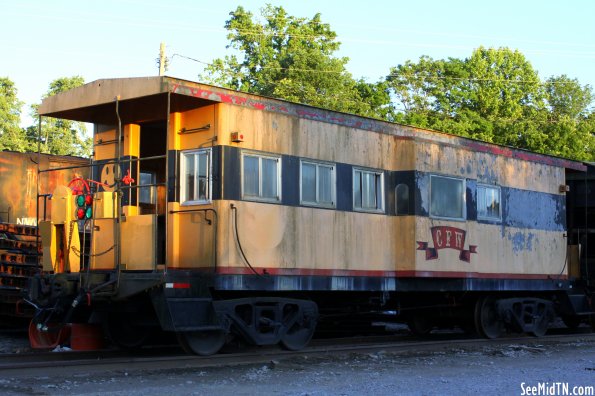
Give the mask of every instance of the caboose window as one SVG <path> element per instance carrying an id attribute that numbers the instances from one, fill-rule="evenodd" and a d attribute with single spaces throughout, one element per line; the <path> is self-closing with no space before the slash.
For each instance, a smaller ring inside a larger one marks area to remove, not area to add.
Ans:
<path id="1" fill-rule="evenodd" d="M 335 166 L 327 163 L 320 163 L 302 160 L 300 169 L 301 175 L 301 204 L 308 205 L 330 207 L 335 207 Z"/>
<path id="2" fill-rule="evenodd" d="M 464 220 L 466 215 L 465 206 L 465 183 L 464 179 L 443 176 L 431 175 L 430 188 L 430 216 L 435 217 L 459 220 Z"/>
<path id="3" fill-rule="evenodd" d="M 265 156 L 244 153 L 242 154 L 243 170 L 243 198 L 276 201 L 280 201 L 280 187 L 281 183 L 280 178 L 280 165 L 281 161 L 279 157 Z"/>
<path id="4" fill-rule="evenodd" d="M 200 150 L 186 151 L 181 153 L 181 181 L 180 186 L 181 204 L 199 204 L 211 201 L 211 149 L 202 149 Z"/>
<path id="5" fill-rule="evenodd" d="M 353 174 L 353 202 L 355 210 L 380 212 L 384 211 L 383 174 L 382 172 L 372 171 L 360 169 L 354 169 Z"/>
<path id="6" fill-rule="evenodd" d="M 494 220 L 498 221 L 501 220 L 501 191 L 499 187 L 495 186 L 482 185 L 478 184 L 477 187 L 477 211 L 479 219 L 490 220 Z"/>

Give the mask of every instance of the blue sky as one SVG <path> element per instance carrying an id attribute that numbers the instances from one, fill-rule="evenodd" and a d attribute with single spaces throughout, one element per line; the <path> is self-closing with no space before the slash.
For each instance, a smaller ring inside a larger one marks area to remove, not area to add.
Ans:
<path id="1" fill-rule="evenodd" d="M 342 46 L 339 55 L 350 57 L 348 69 L 355 76 L 375 81 L 388 73 L 390 67 L 427 55 L 437 59 L 452 57 L 465 59 L 476 47 L 509 47 L 523 52 L 543 79 L 553 75 L 566 74 L 584 84 L 595 86 L 595 23 L 591 20 L 595 14 L 595 2 L 588 0 L 570 0 L 566 2 L 522 0 L 476 1 L 425 1 L 377 0 L 373 1 L 325 0 L 266 1 L 248 0 L 238 2 L 195 0 L 168 1 L 132 0 L 73 1 L 69 0 L 0 0 L 0 34 L 3 46 L 0 76 L 10 78 L 17 86 L 19 98 L 27 103 L 22 112 L 23 124 L 30 124 L 28 104 L 38 102 L 52 80 L 63 76 L 82 75 L 87 82 L 102 78 L 157 75 L 156 61 L 160 42 L 166 42 L 168 56 L 179 54 L 206 62 L 226 54 L 226 31 L 222 26 L 239 3 L 255 14 L 265 4 L 282 5 L 292 16 L 311 17 L 318 11 L 337 33 Z M 171 61 L 168 75 L 195 81 L 203 66 L 199 63 L 175 56 Z"/>

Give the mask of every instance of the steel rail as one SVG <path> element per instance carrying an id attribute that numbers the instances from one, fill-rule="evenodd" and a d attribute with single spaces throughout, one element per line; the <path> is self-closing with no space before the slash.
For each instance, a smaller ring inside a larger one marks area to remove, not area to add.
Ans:
<path id="1" fill-rule="evenodd" d="M 260 348 L 254 347 L 241 353 L 221 353 L 210 356 L 199 356 L 185 355 L 180 352 L 156 356 L 123 356 L 121 351 L 101 352 L 72 352 L 41 354 L 14 355 L 0 355 L 0 376 L 21 377 L 29 377 L 41 375 L 49 375 L 54 372 L 69 371 L 69 367 L 77 367 L 77 371 L 102 372 L 106 370 L 121 370 L 124 366 L 127 371 L 146 370 L 156 371 L 244 365 L 283 360 L 298 357 L 325 357 L 350 354 L 364 354 L 377 353 L 398 354 L 440 352 L 447 350 L 466 348 L 470 349 L 506 345 L 524 345 L 528 349 L 542 349 L 548 345 L 557 345 L 578 342 L 589 344 L 595 343 L 595 333 L 584 333 L 580 333 L 546 336 L 538 338 L 526 336 L 505 337 L 491 340 L 482 338 L 466 339 L 412 340 L 411 336 L 401 336 L 406 339 L 390 341 L 391 336 L 340 339 L 316 340 L 308 347 L 300 351 L 285 351 L 275 346 Z"/>

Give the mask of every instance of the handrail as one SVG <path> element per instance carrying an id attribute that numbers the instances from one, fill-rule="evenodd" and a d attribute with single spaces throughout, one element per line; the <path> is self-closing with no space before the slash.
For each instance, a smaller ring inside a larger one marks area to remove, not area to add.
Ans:
<path id="1" fill-rule="evenodd" d="M 111 160 L 101 160 L 101 162 L 95 162 L 91 164 L 70 166 L 62 167 L 51 168 L 42 170 L 39 170 L 40 173 L 49 172 L 60 170 L 65 170 L 83 168 L 98 167 L 103 166 L 107 164 L 112 164 L 121 163 L 116 159 Z M 126 159 L 127 162 L 137 162 L 158 159 L 166 159 L 168 155 L 159 155 L 157 156 L 145 157 Z"/>

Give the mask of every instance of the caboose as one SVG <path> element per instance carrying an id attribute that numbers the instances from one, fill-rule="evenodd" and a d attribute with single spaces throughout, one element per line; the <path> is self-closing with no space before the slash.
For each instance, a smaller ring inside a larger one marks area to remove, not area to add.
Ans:
<path id="1" fill-rule="evenodd" d="M 69 323 L 101 323 L 114 343 L 128 348 L 141 345 L 154 328 L 175 334 L 187 352 L 205 355 L 217 352 L 232 335 L 255 345 L 278 344 L 294 351 L 307 345 L 318 323 L 336 323 L 335 318 L 381 313 L 407 323 L 415 333 L 427 333 L 436 326 L 455 324 L 494 339 L 507 329 L 541 336 L 557 314 L 570 326 L 577 326 L 593 314 L 592 296 L 595 277 L 592 248 L 592 169 L 586 164 L 435 132 L 167 77 L 102 79 L 43 100 L 39 115 L 93 123 L 94 149 L 90 180 L 80 180 L 52 192 L 52 221 L 39 223 L 44 243 L 44 275 L 32 280 L 30 300 L 40 310 L 29 330 L 40 346 L 59 342 L 58 331 Z"/>

